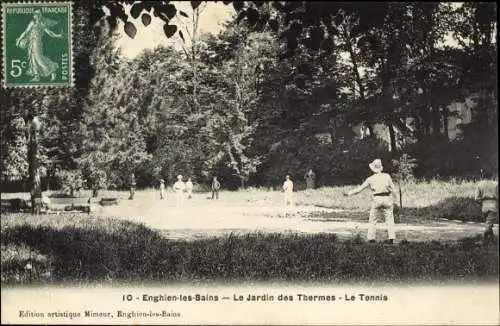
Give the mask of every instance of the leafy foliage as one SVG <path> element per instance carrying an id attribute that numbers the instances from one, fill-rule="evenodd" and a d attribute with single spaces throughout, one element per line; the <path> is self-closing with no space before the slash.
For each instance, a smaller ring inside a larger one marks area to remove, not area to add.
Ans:
<path id="1" fill-rule="evenodd" d="M 77 170 L 61 170 L 56 173 L 56 176 L 61 186 L 64 193 L 73 197 L 75 196 L 75 191 L 82 189 L 84 186 L 84 180 L 81 171 Z"/>
<path id="2" fill-rule="evenodd" d="M 409 155 L 407 153 L 403 153 L 398 160 L 393 160 L 392 163 L 395 169 L 395 177 L 399 180 L 404 182 L 408 182 L 413 181 L 414 177 L 414 171 L 417 166 L 417 160 L 413 158 Z"/>
<path id="3" fill-rule="evenodd" d="M 113 50 L 111 41 L 105 39 L 96 49 L 92 57 L 94 61 L 93 66 L 101 73 L 93 79 L 88 101 L 83 111 L 80 127 L 82 156 L 77 160 L 87 180 L 101 180 L 103 175 L 108 177 L 107 181 L 99 181 L 95 186 L 102 187 L 102 182 L 107 183 L 119 188 L 126 186 L 128 177 L 142 164 L 151 158 L 146 151 L 145 140 L 142 134 L 141 118 L 136 110 L 140 105 L 134 93 L 129 91 L 133 86 L 134 81 L 123 77 L 130 69 L 127 63 L 121 61 L 119 53 Z M 91 176 L 100 176 L 97 179 Z"/>
<path id="4" fill-rule="evenodd" d="M 406 152 L 420 162 L 414 171 L 416 177 L 474 176 L 481 168 L 491 172 L 497 169 L 497 124 L 495 6 L 487 3 L 362 3 L 224 1 L 236 10 L 235 18 L 219 35 L 202 35 L 198 29 L 206 1 L 192 1 L 193 17 L 180 10 L 171 1 L 91 1 L 93 9 L 90 13 L 84 3 L 75 4 L 75 47 L 76 87 L 72 89 L 49 89 L 45 92 L 20 89 L 0 91 L 1 109 L 2 180 L 22 183 L 27 171 L 25 139 L 21 124 L 28 112 L 37 114 L 42 122 L 40 153 L 42 177 L 53 178 L 56 170 L 80 171 L 91 187 L 126 188 L 129 175 L 136 172 L 138 187 L 155 185 L 160 177 L 173 182 L 177 174 L 190 175 L 200 183 L 209 182 L 212 175 L 220 176 L 224 186 L 234 188 L 248 184 L 265 184 L 281 182 L 284 175 L 291 174 L 299 181 L 307 167 L 314 167 L 320 184 L 357 182 L 366 172 L 366 164 L 376 156 L 388 162 Z M 128 36 L 136 38 L 137 29 L 130 17 L 149 27 L 154 19 L 163 22 L 165 37 L 180 36 L 182 51 L 166 48 L 149 49 L 131 61 L 126 61 L 115 47 L 115 32 L 120 19 Z M 450 104 L 466 100 L 476 103 L 469 126 L 450 127 L 449 121 L 459 118 L 459 113 L 450 111 Z M 188 18 L 193 25 L 187 27 L 175 22 L 178 17 Z M 452 141 L 449 128 L 461 129 L 461 135 Z M 442 44 L 451 35 L 458 46 Z M 356 131 L 361 126 L 369 131 L 367 138 Z"/>
<path id="5" fill-rule="evenodd" d="M 4 149 L 7 152 L 2 161 L 2 181 L 21 181 L 25 179 L 28 173 L 27 150 L 27 146 L 24 129 L 25 129 L 25 125 L 24 120 L 20 118 L 16 118 L 11 121 L 8 132 L 10 132 L 9 138 L 12 140 L 8 143 L 8 147 Z"/>

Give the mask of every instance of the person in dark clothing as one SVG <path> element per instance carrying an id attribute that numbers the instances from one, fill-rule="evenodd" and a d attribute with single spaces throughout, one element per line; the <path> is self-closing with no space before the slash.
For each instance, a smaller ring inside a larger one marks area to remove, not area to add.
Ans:
<path id="1" fill-rule="evenodd" d="M 316 176 L 312 169 L 308 169 L 310 170 L 305 174 L 304 178 L 306 181 L 306 188 L 309 189 L 314 189 L 315 187 L 315 178 Z"/>
<path id="2" fill-rule="evenodd" d="M 483 217 L 485 221 L 484 240 L 485 243 L 491 242 L 493 240 L 494 236 L 493 228 L 494 222 L 498 220 L 498 183 L 493 180 L 489 180 L 483 179 L 479 181 L 476 189 L 475 198 L 481 205 L 481 210 Z"/>

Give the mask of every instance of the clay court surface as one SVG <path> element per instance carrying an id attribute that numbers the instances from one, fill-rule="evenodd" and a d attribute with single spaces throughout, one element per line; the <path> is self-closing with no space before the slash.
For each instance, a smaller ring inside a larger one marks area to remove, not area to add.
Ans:
<path id="1" fill-rule="evenodd" d="M 222 193 L 220 200 L 209 200 L 206 194 L 197 194 L 191 199 L 185 199 L 179 205 L 172 195 L 161 201 L 156 193 L 143 192 L 138 194 L 134 200 L 123 199 L 117 206 L 96 207 L 101 217 L 120 218 L 139 223 L 143 223 L 152 229 L 161 230 L 166 237 L 174 239 L 191 239 L 222 235 L 231 233 L 242 234 L 252 232 L 292 232 L 308 234 L 321 233 L 336 233 L 339 237 L 344 239 L 353 237 L 359 234 L 364 237 L 366 233 L 368 215 L 368 211 L 337 209 L 297 204 L 285 213 L 282 194 L 278 192 L 268 192 L 257 195 L 241 193 Z M 401 221 L 396 224 L 397 240 L 405 238 L 410 241 L 448 240 L 452 241 L 469 236 L 474 236 L 482 232 L 483 226 L 478 223 L 467 223 L 444 219 L 435 221 L 417 221 L 409 222 Z M 377 236 L 381 239 L 388 237 L 381 222 Z"/>
<path id="2" fill-rule="evenodd" d="M 179 204 L 172 193 L 168 194 L 166 199 L 160 200 L 158 193 L 153 191 L 139 191 L 133 200 L 127 200 L 128 192 L 112 194 L 120 199 L 118 205 L 102 206 L 93 203 L 91 217 L 122 219 L 137 223 L 143 223 L 148 227 L 161 232 L 166 237 L 172 239 L 194 239 L 231 234 L 242 234 L 254 232 L 272 233 L 276 232 L 285 233 L 290 232 L 306 234 L 325 233 L 335 233 L 342 239 L 352 238 L 358 234 L 365 238 L 369 211 L 322 207 L 298 202 L 285 213 L 282 193 L 277 191 L 237 192 L 222 192 L 219 200 L 211 200 L 209 193 L 197 193 L 190 199 L 186 198 Z M 396 216 L 396 242 L 405 239 L 412 241 L 455 241 L 461 238 L 482 234 L 483 226 L 479 223 L 443 219 L 435 220 L 418 220 L 406 221 Z M 66 205 L 73 203 L 77 205 L 86 203 L 87 198 L 69 199 L 52 198 L 53 207 L 61 209 Z M 378 224 L 377 238 L 381 240 L 387 237 L 383 222 Z M 331 207 L 339 207 L 342 203 L 332 202 Z M 16 197 L 27 197 L 27 194 L 16 194 Z M 498 225 L 495 225 L 495 233 L 498 234 Z M 3 197 L 13 197 L 13 193 Z"/>

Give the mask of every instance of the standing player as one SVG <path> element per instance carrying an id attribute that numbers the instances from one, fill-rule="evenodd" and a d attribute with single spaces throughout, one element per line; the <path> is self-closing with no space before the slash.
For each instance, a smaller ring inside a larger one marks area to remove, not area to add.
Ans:
<path id="1" fill-rule="evenodd" d="M 162 199 L 163 200 L 165 196 L 165 188 L 164 179 L 161 179 L 160 182 L 160 199 Z"/>
<path id="2" fill-rule="evenodd" d="M 289 175 L 286 175 L 286 177 L 282 187 L 284 192 L 284 206 L 285 204 L 284 210 L 285 208 L 284 216 L 286 217 L 288 210 L 288 205 L 293 206 L 293 181 L 291 180 Z"/>
<path id="3" fill-rule="evenodd" d="M 304 178 L 306 181 L 306 188 L 309 189 L 314 189 L 315 187 L 315 179 L 316 175 L 313 171 L 312 169 L 308 169 L 310 170 L 305 174 Z"/>
<path id="4" fill-rule="evenodd" d="M 493 232 L 493 224 L 497 218 L 498 210 L 498 183 L 496 182 L 482 179 L 478 184 L 476 190 L 475 199 L 481 203 L 481 210 L 485 220 L 484 242 L 487 243 L 493 240 L 494 233 Z"/>
<path id="5" fill-rule="evenodd" d="M 190 199 L 192 198 L 193 184 L 191 178 L 188 178 L 188 179 L 185 185 L 186 187 L 187 194 L 187 198 Z"/>
<path id="6" fill-rule="evenodd" d="M 221 186 L 219 181 L 218 181 L 216 176 L 214 176 L 213 179 L 211 187 L 212 191 L 212 201 L 213 199 L 217 199 L 219 198 L 219 194 L 220 186 Z"/>
<path id="7" fill-rule="evenodd" d="M 183 200 L 184 195 L 185 185 L 183 181 L 182 180 L 182 175 L 178 175 L 177 177 L 177 181 L 175 183 L 174 182 L 173 189 L 176 195 L 176 202 L 177 206 L 179 206 Z"/>
<path id="8" fill-rule="evenodd" d="M 376 232 L 376 225 L 379 215 L 384 215 L 388 233 L 388 238 L 387 243 L 393 243 L 395 238 L 395 233 L 393 209 L 393 204 L 397 197 L 394 184 L 390 175 L 386 173 L 382 173 L 383 167 L 380 159 L 376 159 L 368 165 L 374 174 L 366 179 L 362 185 L 343 195 L 347 196 L 354 195 L 369 187 L 372 192 L 373 200 L 370 212 L 367 238 L 369 242 L 375 242 Z"/>
<path id="9" fill-rule="evenodd" d="M 133 200 L 135 195 L 135 188 L 136 186 L 135 175 L 133 172 L 130 177 L 130 181 L 129 183 L 130 189 L 130 193 L 129 200 Z"/>

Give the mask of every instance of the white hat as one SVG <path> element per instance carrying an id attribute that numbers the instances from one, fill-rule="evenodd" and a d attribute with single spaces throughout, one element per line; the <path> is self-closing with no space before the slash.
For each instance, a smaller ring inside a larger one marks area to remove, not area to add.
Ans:
<path id="1" fill-rule="evenodd" d="M 369 165 L 370 169 L 374 172 L 377 173 L 382 171 L 383 169 L 382 163 L 380 159 L 376 159 L 371 163 Z"/>

